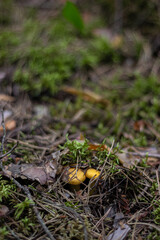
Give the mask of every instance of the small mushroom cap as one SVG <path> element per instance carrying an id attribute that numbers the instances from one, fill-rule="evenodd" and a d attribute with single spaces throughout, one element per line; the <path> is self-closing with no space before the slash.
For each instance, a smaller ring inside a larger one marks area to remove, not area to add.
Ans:
<path id="1" fill-rule="evenodd" d="M 87 170 L 86 173 L 86 177 L 90 179 L 92 178 L 95 179 L 100 175 L 100 171 L 99 171 L 95 169 L 91 168 Z"/>
<path id="2" fill-rule="evenodd" d="M 69 168 L 65 174 L 65 175 L 66 180 L 64 181 L 72 185 L 80 185 L 84 180 L 85 182 L 86 177 L 84 173 L 81 169 L 71 168 Z"/>

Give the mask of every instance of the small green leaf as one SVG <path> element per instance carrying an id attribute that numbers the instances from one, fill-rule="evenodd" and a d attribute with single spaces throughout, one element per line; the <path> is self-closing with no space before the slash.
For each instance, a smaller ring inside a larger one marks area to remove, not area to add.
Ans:
<path id="1" fill-rule="evenodd" d="M 73 2 L 69 1 L 67 1 L 64 7 L 62 12 L 64 17 L 73 25 L 74 25 L 75 28 L 81 32 L 84 30 L 84 23 L 79 10 Z"/>

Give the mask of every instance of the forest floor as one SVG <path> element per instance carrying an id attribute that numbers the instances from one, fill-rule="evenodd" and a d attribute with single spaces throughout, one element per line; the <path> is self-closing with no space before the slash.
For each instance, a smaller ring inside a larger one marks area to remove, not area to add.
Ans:
<path id="1" fill-rule="evenodd" d="M 115 34 L 112 27 L 107 25 L 104 19 L 100 17 L 100 5 L 82 14 L 86 29 L 82 33 L 60 15 L 59 7 L 47 5 L 43 6 L 35 5 L 38 1 L 29 1 L 25 3 L 16 1 L 1 21 L 0 50 L 0 135 L 1 141 L 0 158 L 1 162 L 0 191 L 0 239 L 42 240 L 46 239 L 69 240 L 91 240 L 154 239 L 158 240 L 160 233 L 160 166 L 160 73 L 159 46 L 155 36 L 156 28 L 142 31 L 124 28 L 122 34 Z M 67 172 L 71 168 L 75 169 L 75 176 L 81 169 L 83 177 L 76 186 L 70 183 L 71 178 Z M 88 169 L 92 169 L 94 173 L 90 178 L 87 174 Z"/>

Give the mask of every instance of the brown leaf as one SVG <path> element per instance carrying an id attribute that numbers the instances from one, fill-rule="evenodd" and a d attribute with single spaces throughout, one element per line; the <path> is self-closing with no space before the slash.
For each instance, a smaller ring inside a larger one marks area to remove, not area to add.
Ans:
<path id="1" fill-rule="evenodd" d="M 22 179 L 26 178 L 31 180 L 35 180 L 39 182 L 42 185 L 47 183 L 54 182 L 57 170 L 57 165 L 56 161 L 52 161 L 54 160 L 47 162 L 42 166 L 35 165 L 31 164 L 19 164 L 21 165 L 15 164 L 11 164 L 7 166 L 4 167 L 4 174 L 8 176 L 12 176 L 15 178 L 21 177 Z"/>
<path id="2" fill-rule="evenodd" d="M 0 94 L 0 101 L 11 102 L 12 102 L 16 99 L 15 98 L 5 94 Z"/>
<path id="3" fill-rule="evenodd" d="M 91 150 L 95 150 L 93 151 L 99 150 L 97 151 L 101 150 L 99 151 L 104 151 L 106 148 L 109 152 L 110 148 L 108 147 L 106 146 L 108 145 L 102 144 L 93 144 L 89 143 L 89 145 L 88 149 Z"/>
<path id="4" fill-rule="evenodd" d="M 143 132 L 145 127 L 146 127 L 146 121 L 142 120 L 138 120 L 140 121 L 135 121 L 134 124 L 134 130 L 136 131 Z"/>
<path id="5" fill-rule="evenodd" d="M 16 125 L 16 121 L 11 119 L 12 120 L 9 120 L 5 121 L 5 126 L 6 130 L 12 131 L 11 130 L 15 129 Z M 3 132 L 3 128 L 4 127 L 0 126 L 0 132 Z"/>
<path id="6" fill-rule="evenodd" d="M 95 151 L 99 150 L 104 151 L 106 148 L 109 152 L 110 150 L 110 148 L 105 144 L 93 143 L 89 143 L 89 145 L 88 149 L 91 150 Z M 83 134 L 81 132 L 79 136 L 76 140 L 80 142 L 84 142 L 85 140 L 85 138 Z"/>
<path id="7" fill-rule="evenodd" d="M 0 205 L 0 217 L 2 217 L 6 215 L 9 211 L 8 207 L 4 205 Z"/>
<path id="8" fill-rule="evenodd" d="M 84 90 L 79 90 L 75 88 L 71 87 L 67 87 L 67 86 L 62 89 L 63 91 L 73 95 L 80 96 L 85 100 L 91 102 L 96 103 L 100 103 L 106 105 L 110 104 L 109 103 L 109 101 L 101 96 L 91 91 L 86 89 Z"/>

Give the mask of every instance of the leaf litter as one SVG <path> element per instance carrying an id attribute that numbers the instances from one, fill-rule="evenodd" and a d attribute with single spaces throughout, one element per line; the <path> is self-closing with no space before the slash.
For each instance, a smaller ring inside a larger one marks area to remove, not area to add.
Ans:
<path id="1" fill-rule="evenodd" d="M 0 95 L 2 100 L 0 104 L 5 107 L 4 113 L 6 133 L 6 142 L 5 140 L 4 127 L 1 128 L 1 153 L 0 157 L 2 166 L 0 185 L 0 196 L 3 204 L 0 206 L 1 222 L 4 227 L 0 229 L 9 239 L 26 239 L 30 238 L 39 239 L 90 239 L 158 239 L 159 233 L 159 195 L 160 191 L 159 174 L 159 133 L 158 86 L 153 77 L 147 78 L 148 73 L 159 73 L 159 68 L 157 62 L 152 56 L 150 45 L 141 46 L 144 40 L 141 36 L 127 32 L 122 36 L 114 34 L 107 29 L 98 29 L 95 34 L 104 36 L 114 50 L 117 49 L 123 61 L 118 65 L 119 58 L 113 55 L 110 63 L 104 59 L 93 69 L 88 66 L 87 71 L 77 69 L 76 78 L 81 79 L 83 83 L 80 89 L 73 85 L 62 87 L 63 93 L 59 92 L 54 97 L 42 96 L 42 99 L 25 97 L 16 99 L 16 104 L 9 97 L 12 90 L 14 95 L 15 88 L 6 89 L 6 96 Z M 86 179 L 77 189 L 67 183 L 63 183 L 63 173 L 66 167 L 70 168 L 81 169 L 85 174 L 88 169 L 92 168 L 101 172 L 97 179 Z M 6 128 L 8 106 L 12 111 L 8 119 L 12 119 L 12 113 L 17 113 L 15 118 L 17 128 Z M 15 205 L 19 210 L 21 214 L 18 224 L 17 220 Z M 16 107 L 19 101 L 22 108 Z M 19 142 L 14 148 L 12 144 Z"/>

